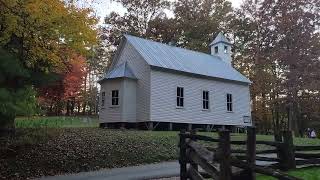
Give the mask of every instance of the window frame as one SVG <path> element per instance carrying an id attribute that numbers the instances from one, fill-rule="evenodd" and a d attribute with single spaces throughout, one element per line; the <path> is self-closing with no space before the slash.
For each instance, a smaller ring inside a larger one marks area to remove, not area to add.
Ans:
<path id="1" fill-rule="evenodd" d="M 120 101 L 119 103 L 120 99 L 120 96 L 119 98 L 120 91 L 117 89 L 113 89 L 115 90 L 111 90 L 111 107 L 116 107 L 120 106 Z M 114 103 L 115 102 L 117 103 Z"/>
<path id="2" fill-rule="evenodd" d="M 233 98 L 231 93 L 227 93 L 226 96 L 226 102 L 227 108 L 227 112 L 234 112 L 233 103 Z"/>
<path id="3" fill-rule="evenodd" d="M 243 116 L 243 121 L 244 123 L 248 123 L 251 124 L 252 122 L 252 120 L 250 116 Z"/>
<path id="4" fill-rule="evenodd" d="M 105 91 L 102 91 L 101 94 L 101 108 L 104 108 L 105 106 Z"/>
<path id="5" fill-rule="evenodd" d="M 202 90 L 202 110 L 206 110 L 204 111 L 210 110 L 210 91 L 206 90 Z"/>
<path id="6" fill-rule="evenodd" d="M 217 46 L 215 46 L 214 49 L 215 54 L 219 53 L 219 47 Z"/>
<path id="7" fill-rule="evenodd" d="M 224 53 L 227 54 L 228 52 L 228 46 L 224 45 Z"/>
<path id="8" fill-rule="evenodd" d="M 183 105 L 185 105 L 184 98 L 184 87 L 178 86 L 177 85 L 176 92 L 176 108 L 182 108 L 186 107 Z"/>

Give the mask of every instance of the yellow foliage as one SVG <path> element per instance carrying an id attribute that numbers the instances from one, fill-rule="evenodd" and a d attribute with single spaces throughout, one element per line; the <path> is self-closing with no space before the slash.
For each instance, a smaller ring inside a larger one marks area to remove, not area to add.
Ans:
<path id="1" fill-rule="evenodd" d="M 24 63 L 26 65 L 30 68 L 34 68 L 46 71 L 55 71 L 64 66 L 65 62 L 69 60 L 67 51 L 65 50 L 70 49 L 84 56 L 88 55 L 88 49 L 95 45 L 97 42 L 97 34 L 95 27 L 97 20 L 92 14 L 90 9 L 84 8 L 79 8 L 72 4 L 66 4 L 65 1 L 57 0 L 0 0 L 0 27 L 2 30 L 0 33 L 0 47 L 10 47 L 12 52 L 16 52 Z"/>

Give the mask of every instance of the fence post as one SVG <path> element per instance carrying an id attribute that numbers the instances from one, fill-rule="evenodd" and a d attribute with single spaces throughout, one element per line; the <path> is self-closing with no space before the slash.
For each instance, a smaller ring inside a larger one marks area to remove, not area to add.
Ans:
<path id="1" fill-rule="evenodd" d="M 219 133 L 219 152 L 221 153 L 220 160 L 220 169 L 219 180 L 231 180 L 232 174 L 230 160 L 231 149 L 230 140 L 230 134 L 229 130 L 220 130 Z"/>
<path id="2" fill-rule="evenodd" d="M 196 163 L 192 162 L 191 161 L 191 165 L 197 172 L 198 170 L 198 165 Z M 191 131 L 191 135 L 196 135 L 197 131 L 198 130 L 194 129 Z M 194 137 L 190 138 L 194 141 L 198 140 Z"/>
<path id="3" fill-rule="evenodd" d="M 279 146 L 276 146 L 277 153 L 277 157 L 280 161 L 279 164 L 279 168 L 282 169 L 282 165 L 283 153 L 282 148 L 283 150 L 282 146 L 283 147 L 282 145 L 283 141 L 282 139 L 282 135 L 281 131 L 277 129 L 276 131 L 275 129 L 274 136 L 274 141 L 282 144 Z"/>
<path id="4" fill-rule="evenodd" d="M 179 158 L 180 168 L 180 179 L 183 180 L 187 180 L 187 165 L 186 148 L 186 140 L 185 136 L 183 136 L 186 132 L 183 128 L 180 132 L 179 136 L 180 136 L 179 146 L 180 148 L 180 154 Z"/>
<path id="5" fill-rule="evenodd" d="M 256 131 L 255 127 L 248 127 L 247 132 L 247 163 L 251 165 L 249 166 L 254 166 L 256 161 Z M 252 168 L 251 168 L 247 170 L 249 174 L 250 180 L 254 180 L 256 179 L 256 175 L 254 171 L 253 172 Z"/>
<path id="6" fill-rule="evenodd" d="M 283 131 L 283 137 L 282 154 L 282 162 L 281 166 L 285 171 L 296 168 L 295 155 L 295 151 L 293 141 L 292 131 Z"/>

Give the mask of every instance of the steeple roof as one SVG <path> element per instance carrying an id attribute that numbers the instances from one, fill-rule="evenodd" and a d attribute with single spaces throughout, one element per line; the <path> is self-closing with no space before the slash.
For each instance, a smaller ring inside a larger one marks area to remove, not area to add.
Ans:
<path id="1" fill-rule="evenodd" d="M 220 42 L 227 44 L 232 45 L 230 41 L 224 36 L 222 32 L 219 32 L 219 33 L 216 37 L 210 44 L 209 46 L 212 46 L 218 43 L 222 43 Z"/>

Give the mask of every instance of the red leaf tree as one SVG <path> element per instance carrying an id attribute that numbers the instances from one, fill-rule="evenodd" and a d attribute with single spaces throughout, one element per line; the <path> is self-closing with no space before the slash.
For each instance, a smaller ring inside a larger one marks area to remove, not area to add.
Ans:
<path id="1" fill-rule="evenodd" d="M 46 86 L 42 87 L 38 89 L 38 100 L 40 107 L 46 111 L 48 115 L 58 115 L 64 112 L 68 115 L 72 114 L 76 103 L 80 103 L 82 98 L 81 97 L 81 89 L 83 88 L 86 74 L 86 59 L 82 56 L 73 53 L 69 60 L 66 64 L 66 71 L 57 74 L 58 79 L 51 83 Z"/>

